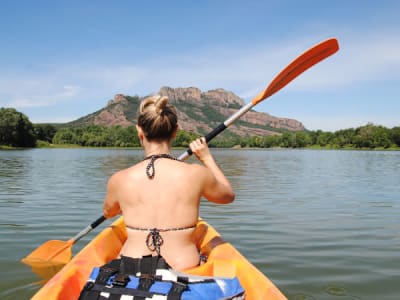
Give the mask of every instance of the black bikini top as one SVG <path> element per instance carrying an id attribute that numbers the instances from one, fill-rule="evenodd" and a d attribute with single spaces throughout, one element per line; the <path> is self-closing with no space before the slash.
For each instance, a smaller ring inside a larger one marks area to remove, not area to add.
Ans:
<path id="1" fill-rule="evenodd" d="M 166 154 L 161 154 L 151 155 L 143 159 L 143 161 L 146 160 L 150 159 L 150 161 L 146 167 L 146 174 L 149 179 L 153 179 L 155 175 L 155 170 L 154 163 L 157 159 L 161 158 L 165 158 L 173 160 L 180 161 L 178 158 L 177 160 L 177 158 L 165 153 Z"/>

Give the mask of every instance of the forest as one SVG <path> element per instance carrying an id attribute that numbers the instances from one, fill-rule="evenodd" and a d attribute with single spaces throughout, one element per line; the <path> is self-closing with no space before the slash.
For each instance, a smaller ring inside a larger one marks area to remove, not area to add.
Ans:
<path id="1" fill-rule="evenodd" d="M 109 127 L 93 125 L 82 127 L 65 127 L 61 125 L 49 124 L 33 124 L 29 121 L 28 117 L 12 108 L 0 108 L 0 146 L 5 147 L 60 147 L 71 146 L 94 147 L 140 147 L 135 126 L 124 127 L 120 126 L 113 126 Z M 266 136 L 248 136 L 242 137 L 234 136 L 228 132 L 222 134 L 210 142 L 210 147 L 227 148 L 320 148 L 343 149 L 400 149 L 400 127 L 387 128 L 383 126 L 370 123 L 363 126 L 330 132 L 322 131 L 286 131 L 281 134 Z M 177 147 L 187 147 L 191 141 L 198 137 L 196 133 L 180 130 L 172 146 Z"/>

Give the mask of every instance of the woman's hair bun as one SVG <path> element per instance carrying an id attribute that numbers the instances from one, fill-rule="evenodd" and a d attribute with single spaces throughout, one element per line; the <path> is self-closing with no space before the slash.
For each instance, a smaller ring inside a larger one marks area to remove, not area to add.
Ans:
<path id="1" fill-rule="evenodd" d="M 155 101 L 154 105 L 155 105 L 156 112 L 158 115 L 162 115 L 164 112 L 167 106 L 169 98 L 165 96 L 162 96 L 158 95 L 158 97 Z"/>
<path id="2" fill-rule="evenodd" d="M 178 122 L 176 109 L 170 104 L 167 96 L 155 95 L 147 98 L 142 101 L 139 108 L 138 115 L 137 123 L 143 130 L 146 137 L 150 140 L 160 140 L 171 139 L 174 131 L 177 129 L 177 122 Z"/>

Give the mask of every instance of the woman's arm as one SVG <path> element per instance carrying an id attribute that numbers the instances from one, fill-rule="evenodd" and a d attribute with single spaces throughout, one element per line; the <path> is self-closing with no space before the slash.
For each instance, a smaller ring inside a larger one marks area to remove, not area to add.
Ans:
<path id="1" fill-rule="evenodd" d="M 216 163 L 213 157 L 210 152 L 204 137 L 203 138 L 197 139 L 190 144 L 190 148 L 198 159 L 204 164 L 205 168 L 203 172 L 204 178 L 204 197 L 213 202 L 221 204 L 231 203 L 234 200 L 235 196 L 233 189 L 230 183 Z"/>
<path id="2" fill-rule="evenodd" d="M 103 215 L 107 218 L 111 218 L 121 213 L 121 211 L 117 197 L 118 178 L 118 174 L 114 174 L 109 180 L 107 186 L 107 190 L 103 206 Z"/>

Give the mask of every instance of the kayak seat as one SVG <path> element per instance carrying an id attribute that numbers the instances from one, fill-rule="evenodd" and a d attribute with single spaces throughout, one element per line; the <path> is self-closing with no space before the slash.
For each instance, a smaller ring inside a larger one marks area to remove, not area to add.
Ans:
<path id="1" fill-rule="evenodd" d="M 228 278 L 191 275 L 173 270 L 161 256 L 153 256 L 149 255 L 142 258 L 132 258 L 123 256 L 119 259 L 115 259 L 99 268 L 94 268 L 89 278 L 80 295 L 79 300 L 89 300 L 110 299 L 116 300 L 123 299 L 130 299 L 187 300 L 191 299 L 195 300 L 232 299 L 239 300 L 244 298 L 245 291 L 236 277 Z"/>

